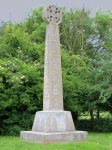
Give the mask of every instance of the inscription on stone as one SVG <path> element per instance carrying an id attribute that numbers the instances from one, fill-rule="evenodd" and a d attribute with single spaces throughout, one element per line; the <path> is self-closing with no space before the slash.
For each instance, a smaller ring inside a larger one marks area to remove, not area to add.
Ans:
<path id="1" fill-rule="evenodd" d="M 52 5 L 45 8 L 44 7 L 43 14 L 43 19 L 47 25 L 46 28 L 46 32 L 45 49 L 45 57 L 44 74 L 44 91 L 43 98 L 44 100 L 43 105 L 43 109 L 46 110 L 63 110 L 63 100 L 62 83 L 62 79 L 61 64 L 60 47 L 59 30 L 58 24 L 61 22 L 62 18 L 62 14 L 60 10 L 56 6 Z"/>

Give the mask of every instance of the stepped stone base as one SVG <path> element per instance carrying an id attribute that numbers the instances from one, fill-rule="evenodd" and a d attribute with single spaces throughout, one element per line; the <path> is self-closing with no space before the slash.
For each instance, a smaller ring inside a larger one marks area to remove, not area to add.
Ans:
<path id="1" fill-rule="evenodd" d="M 21 139 L 27 141 L 33 142 L 40 143 L 44 145 L 50 143 L 57 143 L 70 142 L 74 142 L 87 141 L 88 135 L 86 131 L 76 131 L 74 125 L 71 114 L 72 113 L 68 111 L 64 111 L 60 110 L 62 111 L 44 111 L 36 112 L 36 113 L 32 129 L 32 131 L 21 131 L 20 136 Z"/>
<path id="2" fill-rule="evenodd" d="M 44 145 L 48 144 L 49 143 L 66 143 L 70 142 L 68 143 L 75 142 L 82 142 L 87 141 L 88 137 L 88 133 L 85 131 L 81 131 L 67 132 L 51 133 L 47 133 L 30 131 L 21 131 L 20 139 L 21 138 L 23 140 L 31 142 L 40 143 Z"/>

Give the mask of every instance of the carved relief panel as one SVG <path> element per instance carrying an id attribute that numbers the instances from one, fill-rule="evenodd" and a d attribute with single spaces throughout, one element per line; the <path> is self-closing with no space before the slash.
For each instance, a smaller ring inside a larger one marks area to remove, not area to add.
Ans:
<path id="1" fill-rule="evenodd" d="M 45 56 L 44 74 L 44 96 L 43 94 L 44 101 L 43 106 L 44 110 L 59 109 L 63 110 L 63 105 L 62 80 L 61 65 L 60 48 L 59 30 L 58 24 L 61 22 L 62 18 L 62 14 L 60 10 L 55 6 L 52 5 L 45 8 L 44 7 L 43 14 L 43 19 L 47 25 L 46 30 Z"/>

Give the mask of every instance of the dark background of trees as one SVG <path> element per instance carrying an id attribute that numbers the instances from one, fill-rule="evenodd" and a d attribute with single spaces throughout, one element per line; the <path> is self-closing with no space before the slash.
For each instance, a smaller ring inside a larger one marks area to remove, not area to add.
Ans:
<path id="1" fill-rule="evenodd" d="M 60 33 L 60 39 L 62 71 L 64 109 L 72 112 L 73 119 L 76 124 L 76 128 L 90 131 L 111 132 L 112 128 L 112 120 L 108 118 L 102 120 L 99 112 L 104 112 L 108 111 L 112 115 L 112 13 L 110 10 L 106 11 L 99 10 L 94 18 L 90 17 L 90 10 L 84 9 L 75 9 L 75 10 L 71 8 L 70 12 L 66 12 L 65 8 L 61 7 L 60 9 L 63 10 L 63 18 L 61 24 L 59 25 Z M 43 8 L 44 7 L 40 6 L 34 9 L 29 12 L 28 16 L 24 22 L 16 23 L 12 24 L 11 22 L 1 22 L 0 29 L 0 135 L 19 135 L 20 131 L 31 130 L 32 125 L 36 111 L 41 111 L 43 102 L 43 90 L 44 68 L 45 37 L 46 25 L 42 19 L 42 12 Z M 78 117 L 79 117 L 81 113 L 89 112 L 92 120 L 84 120 L 78 121 Z M 97 119 L 94 119 L 94 111 L 98 112 L 97 113 Z"/>

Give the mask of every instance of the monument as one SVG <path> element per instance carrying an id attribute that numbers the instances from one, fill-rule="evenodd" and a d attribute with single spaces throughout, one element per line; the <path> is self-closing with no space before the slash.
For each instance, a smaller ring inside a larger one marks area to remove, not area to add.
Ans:
<path id="1" fill-rule="evenodd" d="M 62 79 L 61 62 L 60 47 L 59 28 L 59 24 L 62 20 L 62 14 L 58 7 L 54 6 L 55 5 L 51 5 L 49 6 L 44 8 L 43 10 L 43 14 L 42 14 L 44 22 L 47 24 L 46 27 L 45 51 L 45 55 L 44 74 L 44 81 L 43 102 L 43 111 L 37 112 L 36 113 L 32 129 L 32 131 L 21 131 L 20 136 L 20 138 L 26 141 L 27 141 L 45 144 L 52 143 L 74 142 L 87 141 L 88 135 L 86 131 L 76 131 L 75 128 L 74 124 L 72 119 L 71 112 L 63 110 L 63 98 Z"/>

